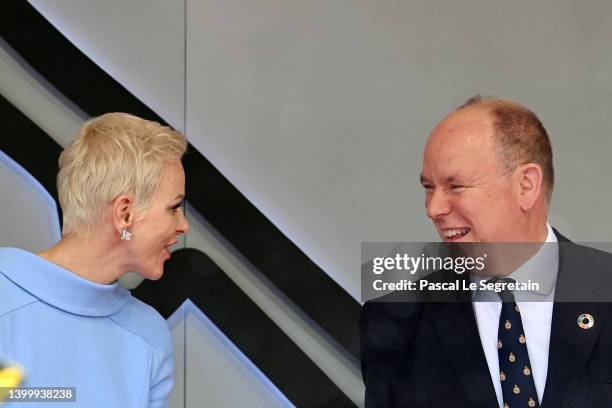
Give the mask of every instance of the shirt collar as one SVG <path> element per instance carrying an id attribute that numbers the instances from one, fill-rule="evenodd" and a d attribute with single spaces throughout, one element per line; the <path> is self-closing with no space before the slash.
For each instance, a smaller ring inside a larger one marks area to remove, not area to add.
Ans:
<path id="1" fill-rule="evenodd" d="M 531 291 L 522 291 L 515 293 L 517 301 L 539 301 L 552 298 L 558 274 L 559 256 L 558 240 L 551 226 L 547 222 L 547 236 L 540 248 L 531 258 L 526 261 L 507 277 L 519 282 L 526 283 L 530 281 L 538 284 L 538 288 Z M 499 300 L 498 296 L 494 293 L 490 294 L 485 291 L 473 291 L 473 300 L 482 301 Z M 481 280 L 478 276 L 470 275 L 472 282 Z"/>
<path id="2" fill-rule="evenodd" d="M 131 298 L 131 293 L 117 282 L 107 285 L 96 283 L 83 278 L 55 264 L 27 251 L 16 248 L 0 248 L 0 272 L 17 285 L 40 300 L 57 308 L 77 315 L 101 317 L 116 314 Z"/>
<path id="3" fill-rule="evenodd" d="M 547 296 L 551 294 L 556 282 L 558 271 L 558 264 L 559 254 L 556 236 L 551 226 L 547 222 L 547 238 L 536 254 L 520 266 L 512 273 L 508 277 L 518 282 L 528 282 L 529 280 L 539 283 L 539 290 L 534 290 L 533 292 L 543 296 Z"/>

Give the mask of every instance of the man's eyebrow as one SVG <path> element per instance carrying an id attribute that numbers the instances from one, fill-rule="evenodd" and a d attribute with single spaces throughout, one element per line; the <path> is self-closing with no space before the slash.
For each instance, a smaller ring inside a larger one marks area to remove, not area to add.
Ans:
<path id="1" fill-rule="evenodd" d="M 450 184 L 451 184 L 459 179 L 455 176 L 449 176 L 444 179 L 445 183 Z M 430 180 L 425 177 L 426 176 L 420 175 L 420 183 L 422 184 L 426 183 L 430 183 Z"/>
<path id="2" fill-rule="evenodd" d="M 184 194 L 180 194 L 176 196 L 175 199 L 175 200 L 181 198 L 179 199 L 183 199 L 185 196 Z"/>

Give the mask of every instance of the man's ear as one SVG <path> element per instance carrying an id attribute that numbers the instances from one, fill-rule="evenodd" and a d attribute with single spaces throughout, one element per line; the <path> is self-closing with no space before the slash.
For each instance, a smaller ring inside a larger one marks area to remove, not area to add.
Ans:
<path id="1" fill-rule="evenodd" d="M 518 167 L 516 173 L 518 178 L 519 192 L 519 205 L 523 211 L 529 211 L 535 204 L 543 192 L 543 172 L 541 166 L 535 163 L 528 163 Z"/>
<path id="2" fill-rule="evenodd" d="M 126 195 L 121 195 L 114 200 L 112 204 L 113 220 L 115 230 L 119 233 L 124 229 L 128 228 L 132 225 L 134 218 L 134 200 L 130 197 Z"/>

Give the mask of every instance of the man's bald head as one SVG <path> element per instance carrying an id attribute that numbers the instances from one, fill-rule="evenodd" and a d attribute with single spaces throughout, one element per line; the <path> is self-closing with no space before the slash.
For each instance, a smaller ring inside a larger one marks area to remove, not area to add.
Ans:
<path id="1" fill-rule="evenodd" d="M 512 101 L 496 97 L 484 97 L 477 95 L 464 102 L 456 111 L 467 109 L 482 109 L 490 115 L 493 128 L 493 135 L 496 146 L 496 150 L 503 165 L 508 173 L 512 172 L 517 166 L 527 163 L 535 163 L 541 166 L 544 178 L 543 180 L 549 202 L 551 198 L 554 184 L 554 170 L 551 144 L 546 130 L 539 119 L 533 112 L 522 105 Z"/>

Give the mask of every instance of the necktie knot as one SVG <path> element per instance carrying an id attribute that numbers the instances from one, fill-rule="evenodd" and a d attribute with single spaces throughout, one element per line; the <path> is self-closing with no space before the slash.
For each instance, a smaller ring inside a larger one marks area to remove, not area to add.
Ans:
<path id="1" fill-rule="evenodd" d="M 487 283 L 499 284 L 500 290 L 495 292 L 503 303 L 514 303 L 515 301 L 514 295 L 512 291 L 507 289 L 508 284 L 517 282 L 513 279 L 509 278 L 501 278 L 496 278 L 488 279 Z"/>

